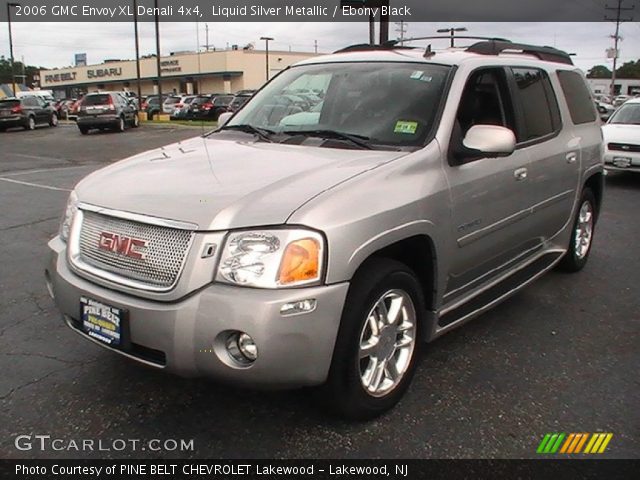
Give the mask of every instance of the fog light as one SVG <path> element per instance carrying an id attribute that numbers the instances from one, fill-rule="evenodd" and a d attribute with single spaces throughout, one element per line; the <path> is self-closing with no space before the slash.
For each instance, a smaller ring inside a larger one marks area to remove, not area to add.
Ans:
<path id="1" fill-rule="evenodd" d="M 257 359 L 258 353 L 257 347 L 251 336 L 243 332 L 234 332 L 227 337 L 226 344 L 226 348 L 229 354 L 234 360 L 243 365 L 247 365 L 252 363 Z"/>
<path id="2" fill-rule="evenodd" d="M 289 315 L 294 315 L 298 314 L 309 313 L 315 310 L 317 303 L 316 299 L 308 299 L 300 301 L 283 304 L 279 312 L 284 316 Z"/>

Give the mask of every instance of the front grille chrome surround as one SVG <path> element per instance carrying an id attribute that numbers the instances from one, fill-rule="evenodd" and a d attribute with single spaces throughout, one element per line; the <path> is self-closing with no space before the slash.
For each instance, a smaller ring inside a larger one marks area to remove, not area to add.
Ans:
<path id="1" fill-rule="evenodd" d="M 109 282 L 136 289 L 154 292 L 168 292 L 177 285 L 183 270 L 195 236 L 196 225 L 106 209 L 85 204 L 81 204 L 75 216 L 69 238 L 68 257 L 70 264 L 79 271 Z M 145 254 L 143 259 L 130 257 L 119 253 L 99 248 L 100 236 L 103 231 L 122 236 L 146 241 Z"/>

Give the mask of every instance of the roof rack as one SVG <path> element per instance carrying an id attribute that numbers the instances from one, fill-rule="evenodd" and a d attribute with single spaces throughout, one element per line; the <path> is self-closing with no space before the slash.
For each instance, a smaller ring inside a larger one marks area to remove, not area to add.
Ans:
<path id="1" fill-rule="evenodd" d="M 465 50 L 468 52 L 486 55 L 498 55 L 503 52 L 508 51 L 519 51 L 525 54 L 533 55 L 541 60 L 546 61 L 573 65 L 573 61 L 568 53 L 549 46 L 538 46 L 514 43 L 508 41 L 496 39 L 494 40 L 478 42 L 470 46 Z"/>
<path id="2" fill-rule="evenodd" d="M 474 36 L 464 35 L 465 36 L 456 35 L 455 40 L 464 39 L 483 40 L 492 41 L 511 42 L 507 39 L 496 37 Z M 425 40 L 440 39 L 451 40 L 452 37 L 449 35 L 441 35 L 437 36 L 433 36 L 415 37 L 404 39 L 402 42 L 404 43 L 414 41 Z M 400 42 L 400 40 L 394 40 L 387 42 L 396 44 Z"/>
<path id="3" fill-rule="evenodd" d="M 410 49 L 414 47 L 412 47 L 397 45 L 397 41 L 389 41 L 382 44 L 368 44 L 364 43 L 351 45 L 335 51 L 334 53 L 341 53 L 363 51 L 381 50 L 404 49 Z"/>

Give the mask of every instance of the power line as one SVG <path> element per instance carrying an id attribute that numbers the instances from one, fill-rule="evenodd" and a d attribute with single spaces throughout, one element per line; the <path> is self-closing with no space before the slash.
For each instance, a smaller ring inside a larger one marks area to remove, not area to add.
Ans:
<path id="1" fill-rule="evenodd" d="M 624 22 L 629 22 L 633 20 L 633 18 L 623 18 L 621 13 L 634 10 L 635 6 L 629 7 L 623 7 L 622 4 L 623 0 L 618 0 L 616 7 L 605 6 L 605 10 L 610 11 L 615 11 L 616 13 L 615 18 L 610 18 L 605 15 L 605 20 L 616 22 L 615 34 L 611 36 L 614 40 L 613 59 L 613 65 L 610 89 L 610 94 L 615 96 L 615 84 L 618 53 L 618 47 L 620 39 L 620 24 Z"/>

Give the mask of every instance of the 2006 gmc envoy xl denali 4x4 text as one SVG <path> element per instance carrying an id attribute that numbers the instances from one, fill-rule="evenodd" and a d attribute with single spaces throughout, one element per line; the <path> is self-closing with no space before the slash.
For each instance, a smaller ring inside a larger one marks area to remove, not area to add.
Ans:
<path id="1" fill-rule="evenodd" d="M 586 263 L 603 194 L 603 145 L 599 122 L 589 90 L 567 54 L 556 49 L 492 40 L 436 53 L 424 48 L 353 46 L 331 55 L 309 59 L 279 73 L 237 112 L 222 115 L 219 129 L 205 135 L 128 158 L 88 175 L 71 193 L 58 236 L 50 241 L 51 257 L 46 272 L 48 287 L 69 327 L 92 342 L 153 367 L 186 376 L 203 376 L 253 386 L 286 388 L 319 385 L 336 412 L 352 418 L 370 418 L 392 407 L 408 388 L 421 346 L 492 307 L 555 266 L 578 272 Z"/>

